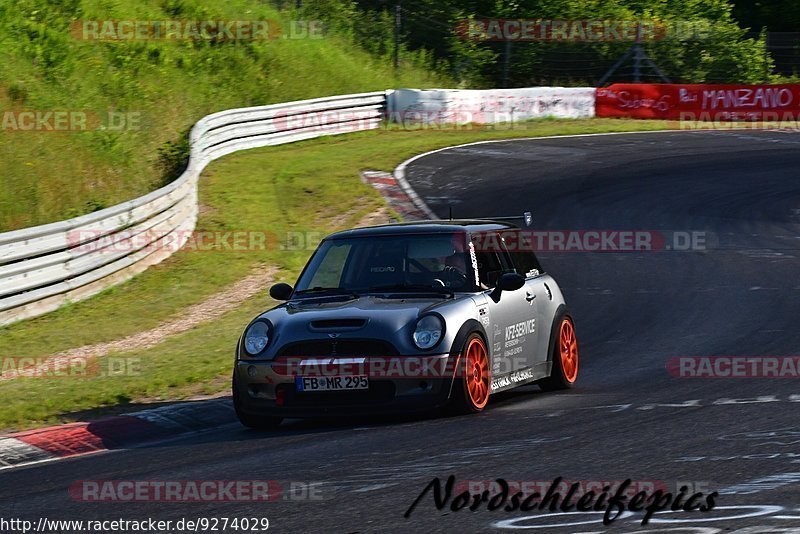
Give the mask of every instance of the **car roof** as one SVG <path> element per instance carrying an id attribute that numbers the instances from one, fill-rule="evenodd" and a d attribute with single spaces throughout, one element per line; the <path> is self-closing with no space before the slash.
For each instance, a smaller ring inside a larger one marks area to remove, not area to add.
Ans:
<path id="1" fill-rule="evenodd" d="M 508 223 L 489 220 L 471 219 L 469 220 L 432 220 L 397 223 L 357 228 L 341 231 L 329 235 L 326 239 L 340 239 L 373 236 L 383 236 L 448 233 L 458 233 L 499 230 L 518 229 L 518 226 Z"/>

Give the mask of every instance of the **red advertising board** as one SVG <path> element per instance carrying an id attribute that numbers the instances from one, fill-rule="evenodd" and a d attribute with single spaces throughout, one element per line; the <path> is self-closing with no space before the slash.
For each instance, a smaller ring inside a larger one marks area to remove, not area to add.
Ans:
<path id="1" fill-rule="evenodd" d="M 800 115 L 800 84 L 765 85 L 651 84 L 616 84 L 596 90 L 596 117 L 618 117 L 696 121 L 781 121 L 789 119 L 797 120 Z"/>

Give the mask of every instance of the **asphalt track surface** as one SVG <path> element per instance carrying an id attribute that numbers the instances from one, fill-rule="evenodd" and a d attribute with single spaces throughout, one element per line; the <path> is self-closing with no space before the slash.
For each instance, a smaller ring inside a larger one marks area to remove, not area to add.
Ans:
<path id="1" fill-rule="evenodd" d="M 530 532 L 665 532 L 711 534 L 718 532 L 800 532 L 800 387 L 796 378 L 677 379 L 666 372 L 665 363 L 674 356 L 788 356 L 800 354 L 800 179 L 800 134 L 785 132 L 710 132 L 706 131 L 575 137 L 476 144 L 428 155 L 409 165 L 406 178 L 439 216 L 446 217 L 448 203 L 459 217 L 504 215 L 533 210 L 536 231 L 609 230 L 704 232 L 705 249 L 632 252 L 541 252 L 541 263 L 558 279 L 576 319 L 581 355 L 581 374 L 576 389 L 554 395 L 530 386 L 493 399 L 484 414 L 466 417 L 411 417 L 342 421 L 288 421 L 279 432 L 256 433 L 233 424 L 205 434 L 158 446 L 118 451 L 0 472 L 0 518 L 101 519 L 269 517 L 272 532 L 504 532 L 512 526 L 542 527 Z M 640 525 L 641 513 L 603 527 L 600 513 L 567 516 L 540 512 L 437 510 L 429 494 L 406 520 L 403 513 L 431 479 L 454 474 L 459 481 L 496 479 L 548 481 L 560 476 L 572 481 L 659 481 L 669 487 L 688 481 L 702 492 L 721 491 L 714 512 L 658 513 L 647 528 Z M 314 483 L 314 499 L 303 498 L 303 488 L 269 503 L 103 503 L 75 501 L 67 487 L 80 480 L 278 480 L 285 489 L 292 483 Z"/>

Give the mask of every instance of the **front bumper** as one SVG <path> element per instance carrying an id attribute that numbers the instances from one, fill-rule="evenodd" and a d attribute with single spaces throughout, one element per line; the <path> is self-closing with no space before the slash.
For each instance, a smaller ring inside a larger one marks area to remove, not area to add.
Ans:
<path id="1" fill-rule="evenodd" d="M 239 411 L 252 415 L 290 417 L 303 417 L 363 415 L 426 410 L 445 405 L 450 398 L 457 363 L 447 354 L 436 355 L 353 358 L 286 358 L 275 361 L 241 360 L 236 361 L 234 389 Z M 368 376 L 370 389 L 339 391 L 298 391 L 294 379 L 299 376 Z"/>

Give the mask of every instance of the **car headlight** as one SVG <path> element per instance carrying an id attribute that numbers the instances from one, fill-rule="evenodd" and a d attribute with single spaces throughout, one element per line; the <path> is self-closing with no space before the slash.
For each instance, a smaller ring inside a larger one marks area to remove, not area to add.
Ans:
<path id="1" fill-rule="evenodd" d="M 244 346 L 245 350 L 249 355 L 254 356 L 259 354 L 267 347 L 269 340 L 270 329 L 268 324 L 263 321 L 256 321 L 246 330 L 244 341 Z"/>
<path id="2" fill-rule="evenodd" d="M 413 334 L 413 338 L 415 345 L 419 348 L 424 350 L 432 348 L 438 344 L 442 337 L 444 330 L 444 324 L 442 319 L 436 315 L 426 315 L 417 322 L 416 328 Z"/>

